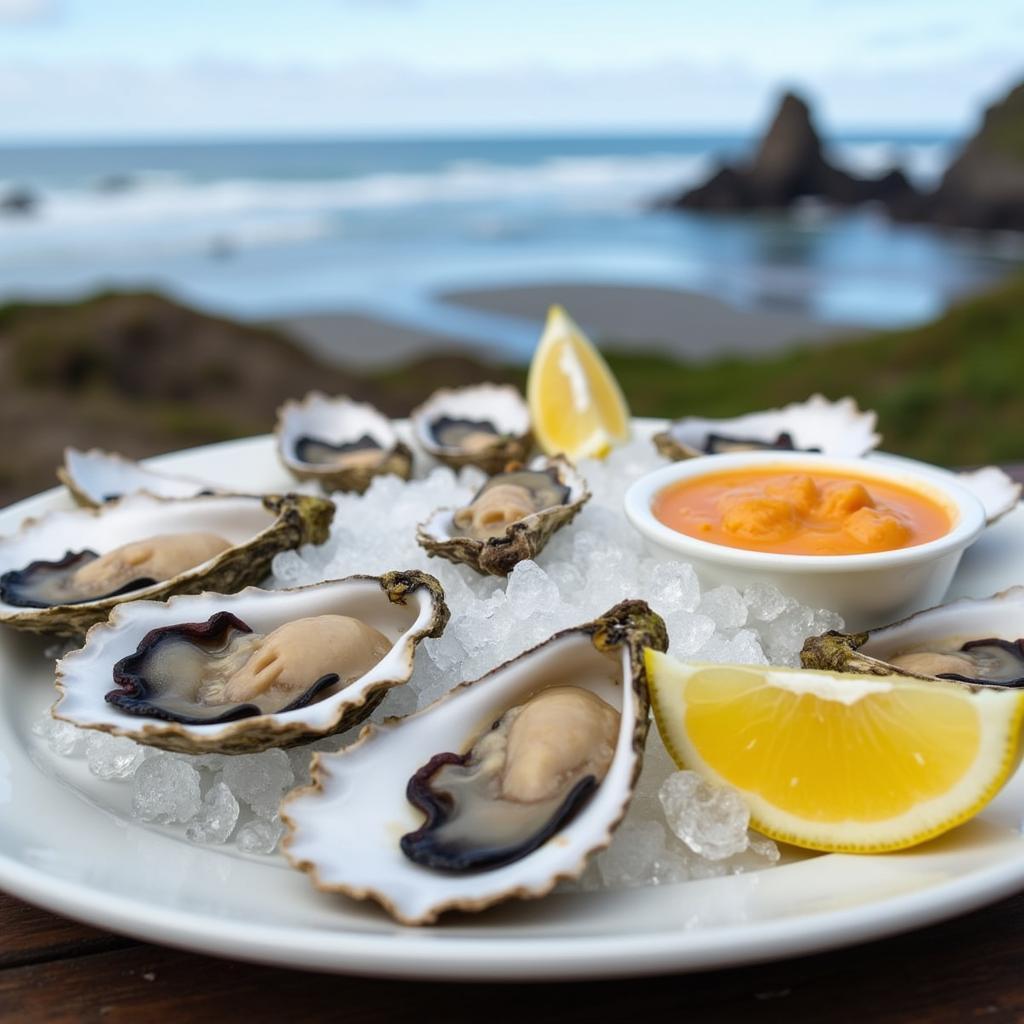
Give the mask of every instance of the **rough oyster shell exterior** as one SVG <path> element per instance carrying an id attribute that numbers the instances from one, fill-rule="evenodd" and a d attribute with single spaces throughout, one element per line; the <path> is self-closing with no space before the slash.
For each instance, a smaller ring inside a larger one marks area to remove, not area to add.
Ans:
<path id="1" fill-rule="evenodd" d="M 391 422 L 370 404 L 357 402 L 347 397 L 329 397 L 320 392 L 309 392 L 301 401 L 288 401 L 279 409 L 275 431 L 279 459 L 288 471 L 299 480 L 317 482 L 326 491 L 364 492 L 376 476 L 394 474 L 407 481 L 412 474 L 413 456 L 408 446 L 400 440 Z M 322 465 L 301 461 L 296 454 L 296 444 L 302 436 L 309 436 L 336 445 L 355 441 L 364 436 L 372 438 L 380 448 L 380 460 L 371 465 L 338 466 Z"/>
<path id="2" fill-rule="evenodd" d="M 142 492 L 164 498 L 185 498 L 214 493 L 224 493 L 223 489 L 201 480 L 151 470 L 137 462 L 119 454 L 94 448 L 86 452 L 69 446 L 64 452 L 64 462 L 56 471 L 57 477 L 66 487 L 77 504 L 86 507 L 98 507 L 130 494 Z"/>
<path id="3" fill-rule="evenodd" d="M 532 459 L 527 468 L 531 470 L 555 469 L 560 482 L 569 489 L 566 503 L 537 511 L 509 525 L 501 536 L 483 540 L 460 535 L 455 529 L 453 520 L 455 507 L 439 508 L 417 528 L 417 542 L 433 557 L 441 557 L 455 563 L 468 565 L 483 575 L 507 576 L 518 562 L 537 557 L 554 533 L 571 522 L 591 497 L 585 480 L 568 460 L 561 456 L 550 458 L 542 456 Z"/>
<path id="4" fill-rule="evenodd" d="M 406 683 L 412 674 L 415 649 L 424 638 L 440 636 L 450 616 L 440 583 L 431 575 L 414 570 L 374 576 L 354 576 L 291 589 L 271 591 L 250 588 L 233 595 L 211 593 L 173 598 L 165 604 L 143 601 L 115 609 L 109 620 L 90 629 L 83 647 L 58 661 L 56 683 L 60 695 L 52 710 L 53 718 L 175 752 L 241 754 L 296 745 L 349 729 L 367 717 L 392 687 Z M 291 711 L 254 716 L 220 724 L 189 724 L 127 714 L 104 700 L 111 688 L 113 667 L 121 658 L 133 653 L 149 630 L 177 623 L 204 620 L 217 611 L 230 611 L 262 634 L 296 618 L 329 613 L 352 615 L 377 627 L 394 642 L 390 653 L 368 673 L 323 699 Z"/>
<path id="5" fill-rule="evenodd" d="M 823 454 L 836 457 L 860 457 L 877 447 L 881 440 L 876 428 L 877 415 L 871 411 L 861 411 L 854 399 L 847 397 L 833 403 L 817 393 L 804 402 L 793 403 L 783 408 L 752 413 L 733 418 L 719 420 L 690 417 L 675 421 L 664 431 L 654 435 L 653 442 L 661 454 L 674 461 L 708 454 L 704 446 L 709 434 L 773 444 L 782 433 L 791 436 L 794 450 L 819 451 Z"/>
<path id="6" fill-rule="evenodd" d="M 0 540 L 0 572 L 20 568 L 37 559 L 58 559 L 69 549 L 93 548 L 101 554 L 129 541 L 184 530 L 218 530 L 232 542 L 232 546 L 214 558 L 175 577 L 140 589 L 81 603 L 29 609 L 0 603 L 0 623 L 19 629 L 68 637 L 82 636 L 93 624 L 104 621 L 116 606 L 139 600 L 164 600 L 174 594 L 193 594 L 208 590 L 231 593 L 266 578 L 274 555 L 307 543 L 319 544 L 326 541 L 335 508 L 328 499 L 294 494 L 260 497 L 221 495 L 181 499 L 161 499 L 139 493 L 95 509 L 52 512 L 23 524 L 19 533 Z"/>
<path id="7" fill-rule="evenodd" d="M 625 601 L 590 623 L 563 631 L 479 679 L 463 683 L 415 715 L 364 728 L 358 742 L 333 755 L 315 755 L 312 786 L 293 792 L 282 804 L 282 818 L 289 830 L 283 849 L 292 865 L 309 874 L 318 889 L 376 901 L 400 922 L 410 925 L 430 924 L 448 910 L 479 911 L 511 898 L 536 899 L 549 894 L 559 881 L 580 877 L 591 855 L 606 847 L 627 809 L 640 772 L 648 725 L 649 701 L 643 651 L 648 646 L 664 651 L 669 641 L 663 620 L 642 601 Z M 492 870 L 452 875 L 432 871 L 404 858 L 399 849 L 395 827 L 416 828 L 417 813 L 404 797 L 407 781 L 434 753 L 462 749 L 502 711 L 548 686 L 568 683 L 587 687 L 617 707 L 621 715 L 614 757 L 608 773 L 584 809 L 549 841 L 520 860 Z"/>
<path id="8" fill-rule="evenodd" d="M 831 631 L 806 639 L 801 652 L 801 667 L 838 672 L 878 675 L 899 675 L 925 679 L 937 678 L 919 674 L 891 664 L 885 659 L 912 649 L 920 649 L 928 640 L 955 637 L 962 641 L 990 638 L 1014 641 L 1024 638 L 1024 586 L 1017 586 L 983 599 L 965 598 L 919 612 L 893 624 L 858 633 Z M 985 682 L 985 686 L 1000 686 L 994 682 Z"/>
<path id="9" fill-rule="evenodd" d="M 491 474 L 499 472 L 510 462 L 520 462 L 526 459 L 532 447 L 532 437 L 529 411 L 519 391 L 513 386 L 488 383 L 456 389 L 439 389 L 410 414 L 410 420 L 417 443 L 429 455 L 454 468 L 473 465 Z M 454 418 L 489 422 L 502 438 L 482 451 L 466 451 L 457 446 L 440 444 L 433 434 L 433 425 L 444 415 Z"/>
<path id="10" fill-rule="evenodd" d="M 956 473 L 957 482 L 972 492 L 978 498 L 985 510 L 987 524 L 992 525 L 1015 508 L 1021 497 L 1022 485 L 1013 480 L 1000 468 L 992 466 Z"/>

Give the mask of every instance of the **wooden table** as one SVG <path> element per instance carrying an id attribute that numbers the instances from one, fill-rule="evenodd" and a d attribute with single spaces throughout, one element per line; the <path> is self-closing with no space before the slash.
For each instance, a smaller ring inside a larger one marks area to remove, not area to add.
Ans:
<path id="1" fill-rule="evenodd" d="M 433 984 L 327 976 L 222 960 L 141 943 L 66 920 L 0 893 L 0 1022 L 275 1020 L 297 1022 L 340 1019 L 352 1024 L 367 1022 L 514 1021 L 529 1024 L 546 1019 L 568 1024 L 601 1020 L 655 1024 L 725 1021 L 884 1024 L 891 1021 L 1024 1021 L 1024 893 L 964 917 L 903 936 L 825 954 L 724 971 L 637 980 L 555 984 Z M 1005 468 L 1024 481 L 1023 464 Z"/>

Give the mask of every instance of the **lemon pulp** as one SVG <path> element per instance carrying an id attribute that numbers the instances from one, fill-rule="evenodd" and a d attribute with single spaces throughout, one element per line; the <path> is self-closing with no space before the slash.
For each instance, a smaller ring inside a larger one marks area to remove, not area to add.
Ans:
<path id="1" fill-rule="evenodd" d="M 679 764 L 698 771 L 711 781 L 736 787 L 750 804 L 753 826 L 775 838 L 815 849 L 877 852 L 910 846 L 945 831 L 977 813 L 1007 781 L 1018 761 L 1024 694 L 1014 690 L 976 690 L 951 682 L 740 666 L 687 666 L 655 651 L 646 652 L 655 718 L 668 750 Z"/>
<path id="2" fill-rule="evenodd" d="M 544 332 L 530 365 L 527 384 L 527 395 L 536 441 L 547 454 L 563 453 L 571 458 L 605 456 L 613 444 L 629 439 L 629 410 L 617 381 L 600 353 L 561 307 L 553 306 L 549 312 Z"/>

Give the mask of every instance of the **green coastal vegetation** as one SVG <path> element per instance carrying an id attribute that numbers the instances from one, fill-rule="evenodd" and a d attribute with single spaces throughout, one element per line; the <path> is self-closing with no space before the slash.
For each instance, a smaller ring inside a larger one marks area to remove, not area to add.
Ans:
<path id="1" fill-rule="evenodd" d="M 107 447 L 135 457 L 272 430 L 277 405 L 314 387 L 372 401 L 390 415 L 402 416 L 434 389 L 492 379 L 525 385 L 524 367 L 493 367 L 464 357 L 428 357 L 387 372 L 369 375 L 320 365 L 279 331 L 208 316 L 156 295 L 111 293 L 70 304 L 13 304 L 0 309 L 0 434 L 12 440 L 0 454 L 0 501 L 11 501 L 51 485 L 64 445 Z M 910 330 L 890 331 L 828 345 L 796 346 L 785 354 L 756 359 L 727 358 L 705 363 L 682 363 L 665 356 L 616 350 L 613 340 L 603 347 L 636 415 L 675 417 L 685 415 L 728 416 L 796 401 L 818 391 L 833 399 L 852 394 L 863 407 L 877 410 L 886 450 L 950 466 L 1024 460 L 1024 277 L 1009 278 L 994 291 L 966 299 L 930 325 Z"/>
<path id="2" fill-rule="evenodd" d="M 865 338 L 825 346 L 795 347 L 785 354 L 757 360 L 731 358 L 698 365 L 683 365 L 662 357 L 610 352 L 608 358 L 630 401 L 633 414 L 657 416 L 701 415 L 728 416 L 796 401 L 818 391 L 832 398 L 853 395 L 862 407 L 877 410 L 885 449 L 945 466 L 1024 460 L 1024 274 L 1011 278 L 992 292 L 965 299 L 934 322 L 916 329 L 881 332 Z"/>

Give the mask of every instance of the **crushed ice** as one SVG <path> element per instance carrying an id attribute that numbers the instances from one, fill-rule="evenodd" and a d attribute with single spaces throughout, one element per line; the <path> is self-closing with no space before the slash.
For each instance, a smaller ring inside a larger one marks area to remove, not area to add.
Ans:
<path id="1" fill-rule="evenodd" d="M 586 460 L 579 465 L 594 495 L 572 526 L 556 533 L 537 562 L 522 562 L 504 582 L 427 555 L 415 542 L 415 527 L 436 507 L 468 502 L 485 477 L 477 470 L 437 468 L 422 479 L 406 483 L 394 477 L 377 478 L 365 495 L 334 494 L 338 510 L 328 544 L 276 556 L 272 585 L 292 586 L 355 574 L 414 568 L 426 569 L 441 581 L 453 616 L 443 637 L 422 644 L 411 683 L 392 690 L 372 718 L 407 714 L 434 701 L 460 680 L 476 678 L 561 629 L 591 619 L 626 597 L 642 597 L 665 619 L 674 656 L 705 662 L 795 665 L 805 637 L 842 626 L 841 618 L 828 611 L 803 607 L 771 587 L 756 583 L 742 591 L 726 585 L 702 591 L 691 565 L 659 561 L 621 512 L 623 492 L 638 477 L 664 463 L 645 439 L 616 449 L 605 462 Z M 233 757 L 176 755 L 142 748 L 127 739 L 86 732 L 46 717 L 33 727 L 57 755 L 86 757 L 94 775 L 131 784 L 133 812 L 140 820 L 178 824 L 192 842 L 220 845 L 232 840 L 242 852 L 266 855 L 275 851 L 284 830 L 276 813 L 283 793 L 307 782 L 312 751 L 340 749 L 352 736 L 331 737 L 302 747 Z M 609 848 L 596 857 L 578 884 L 585 889 L 661 884 L 752 870 L 778 861 L 776 844 L 749 831 L 749 813 L 735 792 L 710 787 L 692 772 L 677 772 L 652 726 L 640 782 L 629 811 Z"/>

